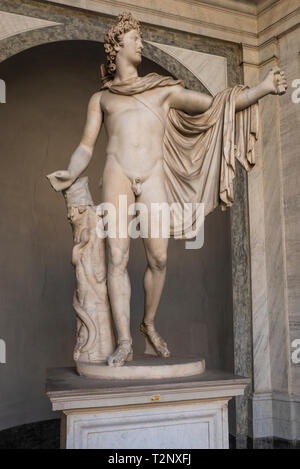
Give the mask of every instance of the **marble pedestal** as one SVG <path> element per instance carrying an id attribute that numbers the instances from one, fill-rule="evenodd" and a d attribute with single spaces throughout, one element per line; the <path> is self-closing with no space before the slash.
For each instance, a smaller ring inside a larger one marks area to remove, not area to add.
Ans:
<path id="1" fill-rule="evenodd" d="M 73 368 L 48 369 L 47 386 L 47 394 L 51 401 L 53 410 L 62 410 L 61 447 L 71 449 L 193 449 L 205 448 L 222 449 L 228 448 L 228 402 L 233 396 L 242 395 L 249 379 L 222 372 L 207 371 L 199 375 L 191 377 L 150 381 L 98 380 L 78 376 Z"/>

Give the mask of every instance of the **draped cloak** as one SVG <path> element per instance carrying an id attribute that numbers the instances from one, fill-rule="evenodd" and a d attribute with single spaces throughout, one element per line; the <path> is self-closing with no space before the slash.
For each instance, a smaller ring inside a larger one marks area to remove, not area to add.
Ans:
<path id="1" fill-rule="evenodd" d="M 241 111 L 235 113 L 235 104 L 238 96 L 247 86 L 237 85 L 231 88 L 227 88 L 215 95 L 209 109 L 201 114 L 193 115 L 171 108 L 166 119 L 163 143 L 163 165 L 165 176 L 165 185 L 169 204 L 178 203 L 183 207 L 187 203 L 192 204 L 193 209 L 188 223 L 182 236 L 182 227 L 171 221 L 171 236 L 178 238 L 187 238 L 195 236 L 195 227 L 199 226 L 198 220 L 199 214 L 196 208 L 196 204 L 203 203 L 205 216 L 211 212 L 219 205 L 223 211 L 234 202 L 233 182 L 235 175 L 235 157 L 247 171 L 251 170 L 255 164 L 255 142 L 258 137 L 258 104 L 256 103 Z M 101 89 L 106 89 L 115 94 L 134 97 L 145 105 L 158 119 L 162 119 L 145 98 L 137 96 L 145 91 L 159 87 L 179 85 L 184 86 L 183 82 L 167 76 L 162 76 L 155 73 L 151 73 L 143 77 L 134 78 L 115 84 L 109 80 Z"/>

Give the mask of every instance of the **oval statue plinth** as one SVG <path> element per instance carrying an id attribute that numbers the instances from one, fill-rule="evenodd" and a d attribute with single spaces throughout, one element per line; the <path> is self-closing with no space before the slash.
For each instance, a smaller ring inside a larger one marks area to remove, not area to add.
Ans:
<path id="1" fill-rule="evenodd" d="M 131 361 L 122 366 L 108 366 L 106 362 L 83 362 L 81 361 L 76 363 L 77 372 L 82 376 L 98 379 L 144 380 L 149 379 L 179 378 L 192 376 L 202 374 L 205 370 L 205 360 L 198 357 L 173 357 L 164 358 L 144 355 L 136 357 Z"/>

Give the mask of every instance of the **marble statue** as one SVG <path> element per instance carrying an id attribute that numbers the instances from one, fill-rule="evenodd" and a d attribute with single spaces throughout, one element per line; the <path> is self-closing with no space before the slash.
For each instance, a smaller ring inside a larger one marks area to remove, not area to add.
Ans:
<path id="1" fill-rule="evenodd" d="M 224 209 L 234 203 L 233 183 L 236 157 L 248 171 L 255 165 L 255 143 L 258 132 L 258 100 L 269 94 L 278 95 L 286 93 L 287 83 L 284 72 L 278 68 L 271 70 L 260 84 L 251 88 L 241 85 L 226 89 L 214 97 L 186 89 L 182 81 L 152 73 L 139 78 L 137 68 L 141 62 L 143 47 L 140 25 L 129 12 L 119 15 L 117 23 L 108 32 L 105 39 L 105 50 L 107 54 L 107 64 L 101 66 L 102 88 L 92 96 L 89 103 L 85 128 L 79 145 L 71 157 L 68 169 L 56 171 L 47 176 L 55 190 L 63 192 L 67 200 L 68 214 L 74 233 L 73 263 L 76 269 L 77 287 L 74 298 L 74 305 L 78 319 L 78 336 L 74 358 L 87 362 L 106 361 L 110 367 L 122 367 L 133 358 L 133 346 L 130 331 L 130 299 L 131 289 L 127 269 L 131 236 L 121 237 L 117 228 L 116 237 L 106 237 L 108 261 L 107 273 L 105 267 L 104 240 L 95 235 L 96 213 L 85 179 L 79 177 L 89 164 L 102 123 L 108 135 L 101 201 L 115 205 L 119 221 L 128 225 L 132 217 L 120 208 L 118 202 L 120 195 L 126 195 L 129 204 L 141 203 L 146 206 L 151 217 L 151 203 L 204 203 L 206 215 L 219 205 Z M 151 237 L 151 229 L 149 235 L 143 238 L 147 264 L 144 280 L 145 301 L 144 314 L 140 329 L 146 340 L 146 353 L 166 358 L 170 356 L 168 345 L 155 328 L 155 317 L 165 281 L 168 243 L 168 237 Z M 195 225 L 198 215 L 194 210 L 186 235 Z M 112 330 L 111 317 L 116 331 L 116 345 Z M 170 232 L 175 238 L 177 232 L 174 224 Z M 141 216 L 141 224 L 150 221 Z"/>

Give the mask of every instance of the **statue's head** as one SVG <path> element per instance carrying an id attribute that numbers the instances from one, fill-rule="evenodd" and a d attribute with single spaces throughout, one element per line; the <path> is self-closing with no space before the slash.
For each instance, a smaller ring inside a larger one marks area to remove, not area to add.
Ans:
<path id="1" fill-rule="evenodd" d="M 123 57 L 130 63 L 134 64 L 136 67 L 141 61 L 142 51 L 143 47 L 142 42 L 142 36 L 139 22 L 128 12 L 124 12 L 119 15 L 117 23 L 106 33 L 104 46 L 107 56 L 107 70 L 109 75 L 113 76 L 116 70 L 116 59 L 119 54 Z"/>

